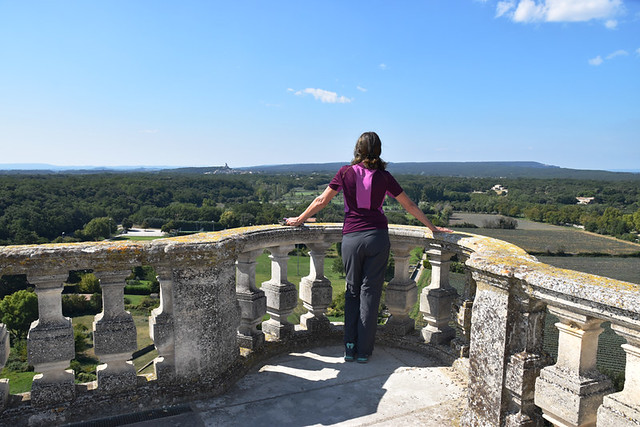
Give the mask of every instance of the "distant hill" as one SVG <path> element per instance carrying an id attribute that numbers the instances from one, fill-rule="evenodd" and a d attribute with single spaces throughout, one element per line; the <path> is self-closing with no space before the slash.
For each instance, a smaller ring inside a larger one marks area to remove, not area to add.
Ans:
<path id="1" fill-rule="evenodd" d="M 640 172 L 617 172 L 598 170 L 587 170 L 563 168 L 536 162 L 521 161 L 505 162 L 413 162 L 389 163 L 388 170 L 395 174 L 406 174 L 432 176 L 494 178 L 534 178 L 585 179 L 615 181 L 630 180 L 640 180 Z M 67 166 L 63 167 L 44 164 L 0 164 L 0 174 L 48 174 L 52 173 L 81 174 L 144 172 L 190 174 L 240 174 L 255 173 L 278 174 L 334 174 L 344 163 L 317 163 L 257 166 L 240 168 L 231 168 L 227 166 L 193 167 L 147 167 L 143 166 L 97 167 L 92 166 L 80 167 Z"/>
<path id="2" fill-rule="evenodd" d="M 608 180 L 640 180 L 640 174 L 625 172 L 613 172 L 598 170 L 584 170 L 564 168 L 544 164 L 536 162 L 517 161 L 513 162 L 415 162 L 389 163 L 387 169 L 394 174 L 406 174 L 436 176 L 473 177 L 518 178 L 562 178 Z M 325 163 L 321 164 L 307 164 L 273 165 L 251 167 L 239 169 L 259 173 L 334 173 L 345 163 Z"/>

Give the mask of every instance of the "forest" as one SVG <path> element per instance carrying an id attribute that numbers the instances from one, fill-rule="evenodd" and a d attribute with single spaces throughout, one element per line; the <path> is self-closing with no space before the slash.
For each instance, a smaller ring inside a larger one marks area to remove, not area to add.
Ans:
<path id="1" fill-rule="evenodd" d="M 105 239 L 114 233 L 117 224 L 172 230 L 209 231 L 241 226 L 277 223 L 282 218 L 298 214 L 330 181 L 332 174 L 307 173 L 206 175 L 174 172 L 107 172 L 88 174 L 0 174 L 0 245 L 31 244 Z M 567 224 L 583 226 L 587 230 L 635 242 L 640 228 L 640 180 L 619 181 L 584 179 L 492 178 L 447 177 L 395 174 L 406 192 L 437 225 L 446 225 L 453 211 L 495 213 L 515 218 L 519 217 L 558 225 Z M 414 220 L 406 216 L 395 201 L 388 199 L 385 209 L 391 223 L 412 224 Z M 318 221 L 337 222 L 342 221 L 342 201 L 338 199 L 318 215 Z M 594 198 L 588 205 L 577 205 L 577 196 Z M 497 183 L 509 191 L 499 194 L 490 189 Z"/>

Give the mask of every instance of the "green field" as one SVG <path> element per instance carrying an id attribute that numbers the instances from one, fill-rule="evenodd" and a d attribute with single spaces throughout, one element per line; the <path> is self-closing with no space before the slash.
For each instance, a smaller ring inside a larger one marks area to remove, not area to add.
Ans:
<path id="1" fill-rule="evenodd" d="M 528 252 L 539 253 L 549 252 L 554 253 L 563 252 L 568 254 L 591 253 L 598 253 L 615 255 L 636 253 L 640 252 L 640 244 L 623 241 L 610 237 L 587 232 L 577 228 L 551 225 L 529 221 L 517 218 L 518 226 L 516 230 L 500 229 L 472 228 L 455 228 L 454 231 L 482 235 L 499 239 L 515 244 Z M 463 222 L 473 223 L 481 228 L 484 220 L 497 217 L 497 215 L 460 213 L 454 213 L 452 224 Z"/>

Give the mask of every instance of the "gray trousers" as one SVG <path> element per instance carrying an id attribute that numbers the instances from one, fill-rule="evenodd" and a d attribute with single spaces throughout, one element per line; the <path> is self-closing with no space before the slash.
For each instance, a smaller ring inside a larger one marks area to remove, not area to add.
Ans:
<path id="1" fill-rule="evenodd" d="M 390 248 L 388 229 L 377 229 L 345 234 L 342 241 L 342 259 L 344 264 L 346 277 L 344 343 L 354 343 L 358 357 L 372 354 L 377 326 L 377 318 L 384 279 Z"/>

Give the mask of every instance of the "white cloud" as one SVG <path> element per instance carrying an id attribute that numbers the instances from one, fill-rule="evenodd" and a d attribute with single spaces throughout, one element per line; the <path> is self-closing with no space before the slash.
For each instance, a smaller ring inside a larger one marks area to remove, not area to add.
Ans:
<path id="1" fill-rule="evenodd" d="M 639 56 L 640 54 L 640 48 L 638 48 L 637 50 L 636 48 L 636 52 Z"/>
<path id="2" fill-rule="evenodd" d="M 603 60 L 600 55 L 596 57 L 588 60 L 589 65 L 598 66 L 602 64 Z"/>
<path id="3" fill-rule="evenodd" d="M 513 13 L 513 20 L 516 22 L 534 22 L 545 21 L 546 7 L 544 3 L 539 4 L 532 0 L 520 0 L 515 11 Z"/>
<path id="4" fill-rule="evenodd" d="M 386 70 L 387 69 L 387 65 L 383 63 L 381 63 L 380 65 L 379 63 L 379 68 L 383 70 Z"/>
<path id="5" fill-rule="evenodd" d="M 340 96 L 335 92 L 314 88 L 307 88 L 300 91 L 296 91 L 294 95 L 301 96 L 308 94 L 311 94 L 317 100 L 319 100 L 323 103 L 349 103 L 353 100 L 344 96 Z"/>
<path id="6" fill-rule="evenodd" d="M 618 50 L 610 54 L 605 58 L 608 60 L 614 58 L 618 56 L 627 56 L 629 55 L 627 51 L 623 50 Z"/>
<path id="7" fill-rule="evenodd" d="M 511 10 L 515 8 L 515 3 L 513 0 L 509 0 L 507 1 L 499 1 L 496 8 L 496 17 L 500 17 L 504 15 L 509 13 Z"/>
<path id="8" fill-rule="evenodd" d="M 142 130 L 141 133 L 153 134 L 158 133 L 158 130 L 156 129 L 145 129 L 147 130 Z"/>
<path id="9" fill-rule="evenodd" d="M 609 29 L 617 27 L 617 21 L 612 18 L 623 11 L 622 0 L 504 0 L 498 2 L 496 8 L 496 17 L 506 16 L 516 22 L 582 22 L 597 19 L 606 20 L 605 24 Z"/>
<path id="10" fill-rule="evenodd" d="M 363 87 L 359 86 L 357 86 L 357 89 L 362 92 L 367 92 L 367 89 Z"/>

